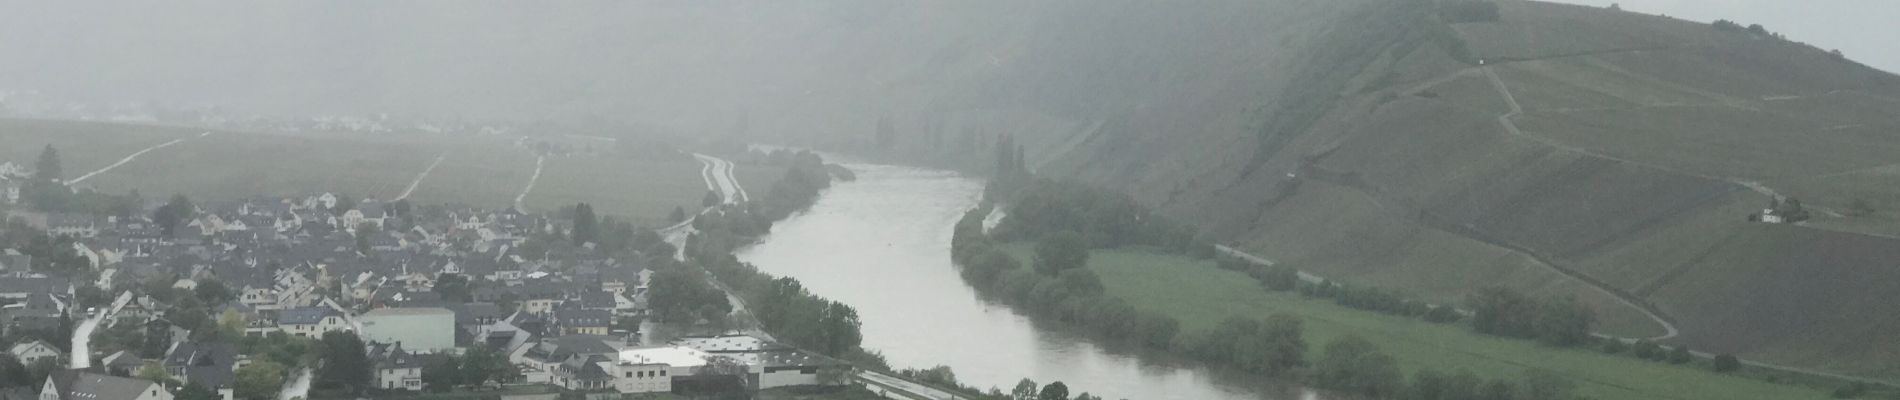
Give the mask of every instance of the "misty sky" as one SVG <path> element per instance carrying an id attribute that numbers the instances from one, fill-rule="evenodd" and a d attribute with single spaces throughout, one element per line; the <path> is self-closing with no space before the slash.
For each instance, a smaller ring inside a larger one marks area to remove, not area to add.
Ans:
<path id="1" fill-rule="evenodd" d="M 1700 21 L 1723 19 L 1733 20 L 1745 25 L 1759 23 L 1772 31 L 1782 33 L 1792 40 L 1805 42 L 1824 49 L 1839 49 L 1852 59 L 1889 72 L 1900 72 L 1900 37 L 1900 27 L 1894 24 L 1900 20 L 1900 0 L 1554 0 L 1558 2 L 1599 6 L 1619 3 L 1626 10 L 1652 14 L 1663 14 L 1679 18 Z"/>

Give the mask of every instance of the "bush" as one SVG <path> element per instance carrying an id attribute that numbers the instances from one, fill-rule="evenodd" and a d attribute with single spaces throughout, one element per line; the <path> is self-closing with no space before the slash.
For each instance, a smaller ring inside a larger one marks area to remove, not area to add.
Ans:
<path id="1" fill-rule="evenodd" d="M 1432 306 L 1425 314 L 1423 318 L 1426 321 L 1436 323 L 1451 323 L 1459 320 L 1463 317 L 1457 310 L 1452 307 L 1443 305 Z"/>
<path id="2" fill-rule="evenodd" d="M 1738 370 L 1740 366 L 1740 362 L 1735 356 L 1728 354 L 1723 354 L 1715 357 L 1713 363 L 1713 369 L 1718 372 L 1732 372 Z"/>
<path id="3" fill-rule="evenodd" d="M 1667 357 L 1667 361 L 1673 364 L 1684 364 L 1694 360 L 1691 352 L 1686 345 L 1674 347 Z"/>
<path id="4" fill-rule="evenodd" d="M 1843 399 L 1857 398 L 1866 394 L 1868 387 L 1864 384 L 1856 382 L 1836 389 L 1831 394 L 1832 398 Z"/>
<path id="5" fill-rule="evenodd" d="M 1629 345 L 1621 340 L 1612 339 L 1610 340 L 1605 340 L 1603 345 L 1601 348 L 1605 354 L 1618 354 L 1626 351 L 1629 349 Z"/>

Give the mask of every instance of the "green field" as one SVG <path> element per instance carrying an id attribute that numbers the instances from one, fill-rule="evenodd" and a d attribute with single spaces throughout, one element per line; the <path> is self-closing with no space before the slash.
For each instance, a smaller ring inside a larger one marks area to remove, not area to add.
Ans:
<path id="1" fill-rule="evenodd" d="M 1091 254 L 1090 265 L 1101 277 L 1109 295 L 1122 298 L 1139 309 L 1159 312 L 1180 319 L 1184 332 L 1204 330 L 1231 316 L 1262 318 L 1275 313 L 1288 313 L 1304 318 L 1310 355 L 1330 340 L 1348 334 L 1363 336 L 1397 359 L 1402 369 L 1408 372 L 1430 367 L 1446 372 L 1464 368 L 1489 377 L 1518 377 L 1532 369 L 1552 371 L 1575 381 L 1581 393 L 1599 399 L 1639 400 L 1644 399 L 1709 400 L 1776 399 L 1822 399 L 1826 394 L 1802 387 L 1775 384 L 1709 372 L 1702 366 L 1680 366 L 1642 361 L 1624 355 L 1612 356 L 1589 350 L 1551 348 L 1531 341 L 1480 336 L 1461 325 L 1444 325 L 1342 307 L 1329 301 L 1306 299 L 1296 294 L 1269 292 L 1242 273 L 1217 269 L 1212 262 L 1177 256 L 1121 251 L 1097 251 Z M 1026 260 L 1032 251 L 1028 245 L 1010 245 L 1011 252 Z"/>
<path id="2" fill-rule="evenodd" d="M 535 188 L 524 201 L 530 210 L 545 211 L 581 202 L 591 203 L 601 213 L 634 218 L 636 223 L 662 227 L 667 216 L 674 208 L 697 209 L 707 188 L 700 174 L 701 165 L 690 156 L 682 154 L 662 159 L 639 159 L 603 156 L 549 157 Z"/>
<path id="3" fill-rule="evenodd" d="M 134 152 L 175 139 L 194 137 L 202 133 L 202 129 L 139 126 L 122 129 L 102 130 L 97 123 L 46 120 L 0 119 L 0 163 L 12 162 L 30 169 L 44 147 L 50 145 L 58 149 L 66 179 L 70 179 L 109 165 Z"/>
<path id="4" fill-rule="evenodd" d="M 535 170 L 535 154 L 516 143 L 519 137 L 488 135 L 381 135 L 317 133 L 293 135 L 225 132 L 199 137 L 205 130 L 106 123 L 23 120 L 0 120 L 0 159 L 30 166 L 42 147 L 49 143 L 59 148 L 69 178 L 103 167 L 139 150 L 175 139 L 185 139 L 171 146 L 151 151 L 124 165 L 89 179 L 81 184 L 114 193 L 136 190 L 148 198 L 182 194 L 198 199 L 230 200 L 260 196 L 295 196 L 333 191 L 357 198 L 392 199 L 402 194 L 438 156 L 443 160 L 410 194 L 412 201 L 428 203 L 456 203 L 487 208 L 511 207 Z M 547 211 L 578 202 L 591 202 L 602 212 L 650 225 L 660 223 L 675 206 L 696 207 L 705 191 L 698 162 L 683 154 L 639 157 L 579 154 L 547 157 L 541 176 L 525 201 L 530 211 Z M 778 178 L 771 168 L 740 166 L 737 173 L 742 182 L 757 184 Z"/>

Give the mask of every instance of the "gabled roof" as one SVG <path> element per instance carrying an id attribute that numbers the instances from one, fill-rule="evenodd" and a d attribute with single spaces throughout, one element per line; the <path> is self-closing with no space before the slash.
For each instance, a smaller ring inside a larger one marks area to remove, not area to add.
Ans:
<path id="1" fill-rule="evenodd" d="M 229 343 L 214 342 L 210 343 L 188 342 L 180 342 L 171 349 L 164 362 L 166 367 L 181 367 L 185 369 L 185 382 L 195 383 L 208 388 L 228 387 L 234 380 L 234 366 L 237 354 L 234 346 Z"/>
<path id="2" fill-rule="evenodd" d="M 416 359 L 414 355 L 401 348 L 400 343 L 389 344 L 374 342 L 370 342 L 367 347 L 368 357 L 379 369 L 406 368 L 420 368 L 420 364 Z"/>
<path id="3" fill-rule="evenodd" d="M 304 325 L 317 324 L 324 318 L 330 316 L 341 315 L 337 311 L 329 308 L 320 306 L 318 307 L 302 307 L 283 310 L 279 311 L 277 321 L 281 325 Z"/>
<path id="4" fill-rule="evenodd" d="M 48 378 L 58 392 L 58 398 L 62 400 L 134 400 L 142 394 L 152 390 L 161 390 L 157 384 L 150 381 L 99 374 L 77 370 L 59 370 L 51 373 Z"/>

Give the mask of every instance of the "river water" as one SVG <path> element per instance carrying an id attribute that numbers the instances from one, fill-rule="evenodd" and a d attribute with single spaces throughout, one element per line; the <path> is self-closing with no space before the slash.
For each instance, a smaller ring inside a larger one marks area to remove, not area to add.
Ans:
<path id="1" fill-rule="evenodd" d="M 943 171 L 883 165 L 847 164 L 857 175 L 858 181 L 835 183 L 810 210 L 775 225 L 771 234 L 758 244 L 740 251 L 739 258 L 775 275 L 797 277 L 812 293 L 855 306 L 862 322 L 865 348 L 881 351 L 895 368 L 949 365 L 966 385 L 1007 391 L 1025 376 L 1039 383 L 1063 381 L 1074 394 L 1085 391 L 1109 399 L 1311 399 L 1314 394 L 1283 384 L 1171 362 L 1144 361 L 1127 352 L 1103 347 L 1073 333 L 1036 324 L 1003 305 L 983 300 L 960 279 L 948 256 L 952 227 L 963 212 L 977 204 L 983 182 Z"/>

